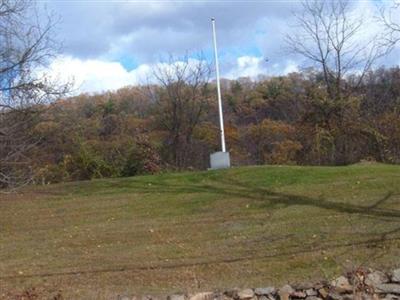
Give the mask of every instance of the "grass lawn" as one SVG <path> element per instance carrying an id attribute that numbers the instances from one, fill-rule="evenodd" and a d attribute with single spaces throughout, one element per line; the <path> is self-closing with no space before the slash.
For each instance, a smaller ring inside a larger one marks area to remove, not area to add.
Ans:
<path id="1" fill-rule="evenodd" d="M 347 270 L 361 266 L 384 269 L 400 267 L 400 167 L 380 164 L 364 164 L 345 167 L 317 167 L 271 166 L 234 168 L 228 170 L 167 174 L 119 179 L 109 179 L 27 188 L 18 194 L 0 195 L 0 299 L 34 286 L 43 295 L 53 295 L 60 289 L 65 299 L 108 299 L 119 294 L 159 294 L 202 291 L 234 287 L 250 287 L 299 283 L 331 278 Z"/>

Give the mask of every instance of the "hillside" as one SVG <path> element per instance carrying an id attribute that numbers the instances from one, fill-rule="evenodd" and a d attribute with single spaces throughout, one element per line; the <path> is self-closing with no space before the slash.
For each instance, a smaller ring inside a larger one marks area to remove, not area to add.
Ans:
<path id="1" fill-rule="evenodd" d="M 232 287 L 278 285 L 288 282 L 299 283 L 329 278 L 349 269 L 364 266 L 384 269 L 400 266 L 400 167 L 380 164 L 361 164 L 345 167 L 312 167 L 278 166 L 248 167 L 219 171 L 167 174 L 117 179 L 110 179 L 26 188 L 20 194 L 0 195 L 0 298 L 6 298 L 34 285 L 42 295 L 53 294 L 60 290 L 66 298 L 103 299 L 122 293 L 151 293 L 156 294 Z"/>

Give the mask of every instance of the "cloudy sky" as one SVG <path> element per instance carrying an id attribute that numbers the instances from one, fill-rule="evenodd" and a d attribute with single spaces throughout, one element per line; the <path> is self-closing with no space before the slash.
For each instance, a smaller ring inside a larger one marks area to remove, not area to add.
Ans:
<path id="1" fill-rule="evenodd" d="M 211 16 L 217 19 L 217 31 L 222 75 L 227 78 L 235 78 L 243 76 L 255 77 L 259 74 L 273 75 L 289 73 L 307 65 L 303 59 L 287 52 L 284 37 L 288 34 L 295 34 L 293 26 L 293 13 L 301 11 L 300 2 L 288 0 L 282 1 L 239 0 L 235 1 L 215 0 L 158 1 L 66 0 L 53 0 L 38 2 L 60 19 L 57 29 L 58 38 L 63 42 L 63 52 L 51 65 L 52 72 L 64 78 L 72 78 L 81 92 L 93 92 L 119 88 L 127 85 L 145 83 L 148 73 L 152 66 L 161 60 L 169 53 L 178 57 L 188 53 L 196 55 L 201 51 L 208 60 L 213 58 L 212 45 Z M 368 17 L 380 2 L 376 0 L 354 0 L 352 4 L 354 11 Z M 385 60 L 385 64 L 398 64 L 397 55 L 393 55 Z"/>

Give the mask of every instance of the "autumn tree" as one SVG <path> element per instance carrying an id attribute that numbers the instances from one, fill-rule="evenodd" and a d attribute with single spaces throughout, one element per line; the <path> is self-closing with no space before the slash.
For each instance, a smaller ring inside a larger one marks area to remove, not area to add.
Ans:
<path id="1" fill-rule="evenodd" d="M 187 56 L 180 60 L 176 60 L 172 56 L 167 63 L 158 64 L 153 70 L 153 75 L 157 83 L 156 87 L 151 87 L 154 93 L 156 117 L 160 128 L 166 132 L 165 145 L 167 160 L 175 166 L 181 168 L 191 165 L 189 160 L 192 150 L 191 146 L 193 139 L 194 130 L 199 123 L 207 107 L 210 96 L 209 81 L 211 71 L 208 62 L 203 59 L 192 59 Z"/>
<path id="2" fill-rule="evenodd" d="M 368 139 L 372 137 L 364 132 L 372 132 L 367 130 L 360 132 L 360 128 L 365 128 L 368 124 L 358 124 L 360 119 L 358 106 L 361 100 L 360 96 L 353 93 L 359 88 L 365 77 L 379 58 L 386 54 L 388 49 L 384 44 L 379 33 L 369 33 L 365 31 L 366 25 L 362 15 L 354 13 L 351 2 L 346 0 L 328 1 L 307 0 L 303 2 L 303 8 L 302 13 L 296 15 L 296 33 L 287 37 L 288 46 L 294 52 L 304 57 L 319 72 L 314 79 L 315 84 L 312 92 L 314 97 L 310 97 L 310 105 L 305 120 L 309 124 L 313 122 L 315 136 L 324 131 L 332 141 L 333 145 L 329 155 L 335 164 L 344 164 L 354 162 L 349 157 L 355 146 L 365 144 L 358 139 Z"/>
<path id="3" fill-rule="evenodd" d="M 281 121 L 276 121 L 269 119 L 265 119 L 259 124 L 250 125 L 246 129 L 245 142 L 249 152 L 253 155 L 257 164 L 288 164 L 295 163 L 296 154 L 302 147 L 300 143 L 295 140 L 295 128 L 292 126 Z"/>
<path id="4" fill-rule="evenodd" d="M 54 24 L 50 18 L 43 24 L 43 18 L 39 21 L 35 7 L 33 2 L 25 0 L 0 0 L 0 187 L 13 187 L 30 181 L 31 177 L 30 167 L 31 163 L 26 154 L 38 141 L 28 133 L 37 119 L 37 115 L 41 105 L 65 94 L 69 86 L 56 84 L 43 71 L 50 59 L 57 52 L 57 45 L 53 39 L 51 32 Z"/>

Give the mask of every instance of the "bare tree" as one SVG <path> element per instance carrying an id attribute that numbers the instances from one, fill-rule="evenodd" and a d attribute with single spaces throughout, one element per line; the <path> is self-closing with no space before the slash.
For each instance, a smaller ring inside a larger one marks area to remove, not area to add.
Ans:
<path id="1" fill-rule="evenodd" d="M 386 50 L 382 45 L 377 34 L 368 38 L 363 29 L 369 25 L 364 24 L 363 17 L 354 15 L 351 10 L 350 2 L 346 0 L 329 1 L 309 0 L 303 1 L 303 9 L 301 14 L 295 15 L 297 22 L 295 26 L 298 30 L 292 35 L 287 36 L 287 42 L 291 50 L 296 53 L 301 55 L 315 64 L 322 72 L 324 82 L 330 99 L 338 101 L 342 100 L 345 95 L 344 86 L 344 79 L 349 75 L 354 72 L 358 74 L 356 85 L 359 85 L 376 60 L 385 54 Z"/>
<path id="2" fill-rule="evenodd" d="M 385 39 L 387 46 L 391 49 L 398 43 L 400 42 L 400 1 L 393 0 L 393 3 L 388 6 L 383 6 L 380 11 L 380 21 L 382 22 L 385 29 Z"/>
<path id="3" fill-rule="evenodd" d="M 187 166 L 194 129 L 198 124 L 208 104 L 210 96 L 208 85 L 211 71 L 209 63 L 200 57 L 199 59 L 191 59 L 187 56 L 182 59 L 178 60 L 171 56 L 167 62 L 158 64 L 153 70 L 153 75 L 157 83 L 156 106 L 159 123 L 163 129 L 169 132 L 165 143 L 170 149 L 173 157 L 169 160 L 179 168 Z"/>
<path id="4" fill-rule="evenodd" d="M 58 97 L 65 94 L 70 86 L 56 84 L 42 72 L 49 61 L 57 52 L 57 45 L 53 39 L 51 33 L 54 24 L 49 17 L 45 25 L 39 18 L 33 2 L 26 0 L 0 0 L 0 188 L 11 188 L 21 184 L 27 183 L 32 179 L 31 163 L 26 154 L 36 144 L 36 139 L 29 134 L 37 119 L 38 113 L 42 105 L 49 102 Z"/>

